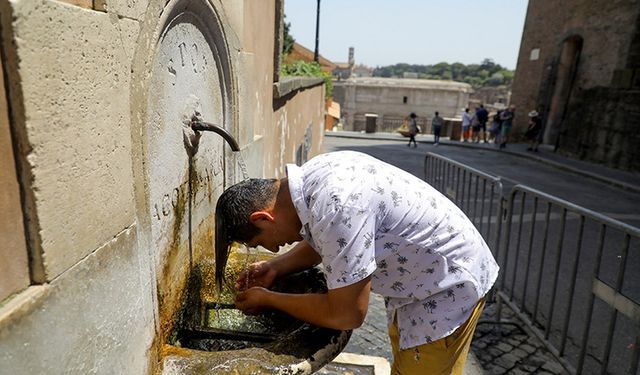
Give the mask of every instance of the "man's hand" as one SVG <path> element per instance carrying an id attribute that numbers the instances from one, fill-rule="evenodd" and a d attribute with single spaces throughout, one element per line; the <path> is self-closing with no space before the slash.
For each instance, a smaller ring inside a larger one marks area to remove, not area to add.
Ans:
<path id="1" fill-rule="evenodd" d="M 277 271 L 271 266 L 271 264 L 265 261 L 261 261 L 249 265 L 247 269 L 239 274 L 235 284 L 235 289 L 239 291 L 243 291 L 253 287 L 269 288 L 273 283 L 277 275 Z"/>
<path id="2" fill-rule="evenodd" d="M 253 287 L 245 291 L 236 295 L 235 303 L 237 308 L 247 315 L 256 315 L 260 314 L 269 307 L 265 305 L 266 303 L 266 294 L 272 293 L 265 288 L 259 287 Z"/>

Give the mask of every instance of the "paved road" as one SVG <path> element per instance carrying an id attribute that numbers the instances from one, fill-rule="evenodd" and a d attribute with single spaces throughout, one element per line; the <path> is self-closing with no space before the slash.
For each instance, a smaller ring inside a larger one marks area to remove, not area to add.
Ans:
<path id="1" fill-rule="evenodd" d="M 528 159 L 494 151 L 443 145 L 419 144 L 417 148 L 407 147 L 402 143 L 394 141 L 325 137 L 325 151 L 352 150 L 364 152 L 424 178 L 424 157 L 427 152 L 434 152 L 488 173 L 502 178 L 507 192 L 514 184 L 523 184 L 609 216 L 640 228 L 640 194 L 631 192 L 585 177 L 580 176 Z"/>
<path id="2" fill-rule="evenodd" d="M 416 149 L 395 141 L 325 137 L 325 151 L 352 150 L 364 152 L 410 172 L 420 177 L 424 176 L 424 157 L 427 152 L 434 152 L 488 173 L 502 178 L 507 193 L 514 184 L 523 184 L 635 226 L 640 227 L 640 194 L 618 188 L 590 178 L 570 173 L 537 161 L 491 150 L 441 145 L 420 144 Z M 591 264 L 594 260 L 595 232 L 588 224 L 585 237 L 586 249 L 580 257 L 569 250 L 561 256 L 565 259 L 560 274 L 559 285 L 571 285 L 571 263 L 579 264 L 578 285 L 574 294 L 575 303 L 571 311 L 584 311 L 589 293 Z M 633 330 L 629 330 L 629 322 L 619 320 L 616 330 L 616 342 L 612 357 L 614 362 L 613 373 L 619 373 L 628 360 L 630 350 L 624 344 L 633 342 Z M 640 269 L 640 258 L 638 252 L 638 244 L 632 244 L 631 263 L 625 276 L 625 293 L 638 303 L 640 299 L 640 273 L 632 270 Z M 558 300 L 552 311 L 555 322 L 551 334 L 557 345 L 564 321 L 563 315 L 572 299 L 565 295 L 569 287 L 560 287 Z M 531 287 L 525 288 L 522 275 L 524 270 L 521 266 L 512 268 L 506 277 L 511 289 L 516 291 L 516 297 L 523 298 L 523 290 L 527 290 L 526 305 L 531 312 L 534 293 L 530 292 Z M 570 319 L 568 353 L 574 351 L 584 325 L 581 314 Z M 551 290 L 541 289 L 538 320 L 548 321 L 550 308 Z M 540 260 L 542 270 L 534 269 L 533 274 L 543 274 L 545 280 L 552 279 L 556 256 L 552 255 Z M 617 272 L 616 262 L 618 258 L 615 252 L 608 255 L 612 260 L 603 269 L 603 280 L 613 281 Z M 601 338 L 591 346 L 601 351 L 607 329 L 606 324 L 592 324 L 593 336 Z M 596 311 L 593 322 L 607 322 L 608 313 L 602 309 Z M 577 222 L 569 220 L 567 226 L 573 231 L 577 231 Z M 510 369 L 496 367 L 492 373 L 509 373 Z M 608 248 L 619 249 L 619 242 L 607 243 Z M 571 248 L 576 239 L 570 238 L 566 241 L 567 248 Z M 486 353 L 480 353 L 479 357 L 488 361 L 493 361 Z M 598 361 L 591 359 L 589 366 L 598 367 Z M 555 217 L 551 223 L 560 221 Z M 570 261 L 579 258 L 580 262 Z"/>

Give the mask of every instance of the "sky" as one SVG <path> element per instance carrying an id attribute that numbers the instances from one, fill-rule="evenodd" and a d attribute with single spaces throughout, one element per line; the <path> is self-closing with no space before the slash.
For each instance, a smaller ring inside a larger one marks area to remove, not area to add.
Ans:
<path id="1" fill-rule="evenodd" d="M 427 65 L 442 62 L 480 63 L 483 59 L 488 58 L 509 69 L 515 70 L 528 0 L 321 0 L 319 50 L 321 55 L 334 62 L 348 62 L 348 47 L 355 47 L 355 62 L 373 67 L 398 63 L 421 64 Z M 315 47 L 315 32 L 317 0 L 284 0 L 286 21 L 291 24 L 290 32 L 297 42 L 313 51 Z"/>

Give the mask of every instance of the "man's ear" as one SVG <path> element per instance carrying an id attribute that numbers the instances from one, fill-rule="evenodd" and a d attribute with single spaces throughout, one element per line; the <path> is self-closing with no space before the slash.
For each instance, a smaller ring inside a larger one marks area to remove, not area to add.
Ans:
<path id="1" fill-rule="evenodd" d="M 262 211 L 258 211 L 254 212 L 250 215 L 250 221 L 255 225 L 259 227 L 265 220 L 269 222 L 273 222 L 275 219 L 272 212 L 263 210 Z"/>

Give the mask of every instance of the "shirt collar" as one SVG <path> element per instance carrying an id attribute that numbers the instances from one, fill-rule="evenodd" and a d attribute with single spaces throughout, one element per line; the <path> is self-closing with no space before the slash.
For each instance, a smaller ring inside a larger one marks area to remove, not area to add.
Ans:
<path id="1" fill-rule="evenodd" d="M 294 164 L 286 164 L 288 183 L 292 201 L 304 228 L 304 225 L 309 223 L 309 210 L 305 201 L 303 189 L 303 169 Z"/>

